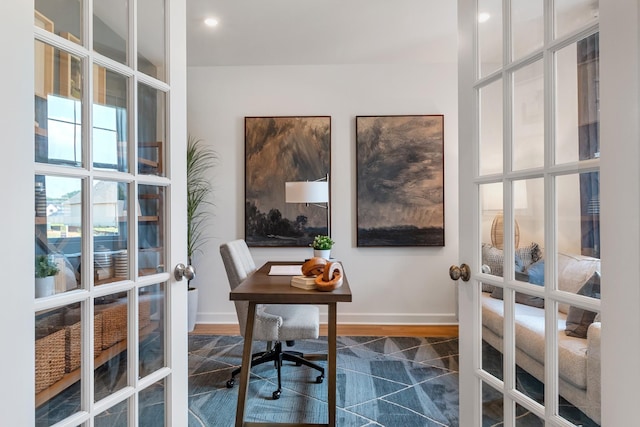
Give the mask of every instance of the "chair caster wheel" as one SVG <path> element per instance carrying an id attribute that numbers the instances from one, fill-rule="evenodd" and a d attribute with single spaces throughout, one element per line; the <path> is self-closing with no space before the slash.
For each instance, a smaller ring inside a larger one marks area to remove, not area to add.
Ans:
<path id="1" fill-rule="evenodd" d="M 319 384 L 323 382 L 324 377 L 323 375 L 319 375 L 316 379 L 316 383 L 318 383 Z"/>
<path id="2" fill-rule="evenodd" d="M 234 384 L 235 386 L 235 380 L 233 379 L 231 379 L 226 382 L 226 387 L 229 388 L 233 388 Z"/>
<path id="3" fill-rule="evenodd" d="M 273 400 L 277 400 L 279 399 L 281 395 L 281 391 L 279 390 L 275 390 L 277 391 L 274 391 L 272 395 L 273 399 Z"/>

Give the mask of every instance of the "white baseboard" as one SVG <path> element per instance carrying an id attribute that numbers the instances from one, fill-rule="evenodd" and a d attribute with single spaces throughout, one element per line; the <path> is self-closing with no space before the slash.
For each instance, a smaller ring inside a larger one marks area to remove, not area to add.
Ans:
<path id="1" fill-rule="evenodd" d="M 384 324 L 395 325 L 450 325 L 458 323 L 455 313 L 439 313 L 435 314 L 413 313 L 384 313 L 380 314 L 372 313 L 363 314 L 351 313 L 338 313 L 337 319 L 339 324 L 367 324 L 380 325 Z M 197 324 L 232 324 L 237 323 L 236 312 L 229 312 L 227 313 L 197 313 Z M 320 323 L 327 323 L 327 313 L 320 312 Z"/>

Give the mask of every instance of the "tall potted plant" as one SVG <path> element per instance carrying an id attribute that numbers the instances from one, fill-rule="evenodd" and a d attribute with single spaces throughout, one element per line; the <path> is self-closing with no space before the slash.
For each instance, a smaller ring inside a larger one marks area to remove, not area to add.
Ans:
<path id="1" fill-rule="evenodd" d="M 187 246 L 188 264 L 195 268 L 193 260 L 195 254 L 201 251 L 202 245 L 208 240 L 207 227 L 212 215 L 210 208 L 213 204 L 212 200 L 213 188 L 209 175 L 210 169 L 215 166 L 218 156 L 212 149 L 204 144 L 202 140 L 189 135 L 187 148 Z M 198 303 L 198 289 L 191 286 L 191 281 L 187 281 L 188 289 L 188 319 L 189 331 L 194 330 Z"/>

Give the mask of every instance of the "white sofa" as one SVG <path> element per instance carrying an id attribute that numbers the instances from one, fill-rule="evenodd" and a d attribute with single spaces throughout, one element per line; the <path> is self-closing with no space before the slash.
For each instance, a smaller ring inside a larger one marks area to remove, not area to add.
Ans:
<path id="1" fill-rule="evenodd" d="M 598 320 L 585 327 L 586 338 L 568 336 L 565 332 L 567 315 L 570 308 L 564 304 L 559 304 L 559 315 L 557 329 L 559 352 L 559 394 L 565 399 L 599 424 L 601 419 L 600 408 L 601 397 L 600 364 L 600 338 L 601 324 Z M 543 383 L 544 381 L 545 340 L 544 335 L 545 320 L 544 309 L 519 303 L 515 303 L 516 351 L 516 364 Z M 578 293 L 596 272 L 599 280 L 600 262 L 597 258 L 559 254 L 558 263 L 559 289 L 564 291 Z M 483 284 L 482 305 L 483 340 L 499 351 L 503 351 L 503 328 L 504 306 L 503 301 L 492 296 L 491 288 Z M 487 254 L 483 247 L 483 255 Z"/>

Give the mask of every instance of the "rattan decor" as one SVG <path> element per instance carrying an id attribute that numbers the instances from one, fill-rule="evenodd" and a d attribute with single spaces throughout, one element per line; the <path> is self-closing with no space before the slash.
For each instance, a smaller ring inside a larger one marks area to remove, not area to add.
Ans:
<path id="1" fill-rule="evenodd" d="M 504 229 L 503 214 L 499 212 L 495 217 L 492 223 L 491 230 L 491 240 L 493 246 L 499 249 L 503 249 L 504 243 Z M 519 244 L 520 234 L 518 223 L 514 219 L 514 247 L 518 248 Z"/>
<path id="2" fill-rule="evenodd" d="M 65 339 L 66 333 L 65 329 L 57 329 L 53 333 L 51 328 L 36 329 L 35 356 L 35 392 L 38 393 L 56 382 L 62 378 L 65 372 Z"/>
<path id="3" fill-rule="evenodd" d="M 80 367 L 81 359 L 81 324 L 79 320 L 79 316 L 77 316 L 76 322 L 66 327 L 65 364 L 65 370 L 67 373 L 71 372 Z M 102 351 L 102 314 L 96 314 L 94 317 L 94 358 L 98 357 Z M 67 323 L 71 323 L 70 321 L 73 317 L 66 317 Z"/>

